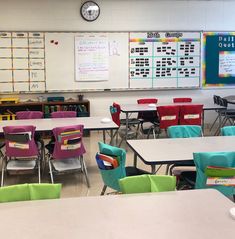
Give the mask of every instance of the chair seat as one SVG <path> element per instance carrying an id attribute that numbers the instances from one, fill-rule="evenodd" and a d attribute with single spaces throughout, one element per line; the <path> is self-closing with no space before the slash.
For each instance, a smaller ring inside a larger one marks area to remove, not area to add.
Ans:
<path id="1" fill-rule="evenodd" d="M 68 158 L 70 159 L 54 160 L 51 161 L 53 165 L 55 170 L 59 172 L 65 171 L 76 170 L 81 169 L 81 164 L 79 160 L 77 159 L 79 158 Z"/>
<path id="2" fill-rule="evenodd" d="M 7 163 L 7 170 L 31 170 L 35 168 L 36 166 L 36 160 L 12 160 Z"/>

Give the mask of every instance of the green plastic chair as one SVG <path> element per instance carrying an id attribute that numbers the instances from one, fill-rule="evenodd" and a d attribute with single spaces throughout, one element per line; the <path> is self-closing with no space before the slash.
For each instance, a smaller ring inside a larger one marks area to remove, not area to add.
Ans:
<path id="1" fill-rule="evenodd" d="M 174 176 L 164 175 L 138 175 L 140 176 L 136 176 L 126 177 L 119 180 L 119 181 L 121 192 L 125 194 L 140 193 L 155 192 L 174 191 L 176 187 L 176 179 Z"/>
<path id="2" fill-rule="evenodd" d="M 168 127 L 167 132 L 169 137 L 172 138 L 184 138 L 197 137 L 201 137 L 203 135 L 201 126 L 195 125 L 179 125 L 175 126 L 172 126 Z"/>
<path id="3" fill-rule="evenodd" d="M 30 200 L 34 200 L 51 199 L 56 199 L 60 198 L 61 190 L 61 184 L 50 184 L 45 183 L 41 184 L 29 184 L 28 187 L 29 185 Z"/>
<path id="4" fill-rule="evenodd" d="M 103 188 L 101 192 L 101 195 L 105 195 L 104 194 L 106 190 L 108 186 L 109 187 L 117 191 L 120 191 L 120 189 L 118 181 L 121 177 L 122 178 L 126 177 L 126 171 L 125 167 L 126 157 L 126 152 L 124 149 L 116 147 L 100 142 L 98 144 L 100 153 L 112 156 L 119 157 L 119 165 L 118 167 L 114 169 L 106 170 L 99 169 L 103 180 L 104 184 Z"/>
<path id="5" fill-rule="evenodd" d="M 32 200 L 53 199 L 60 198 L 61 186 L 61 184 L 19 184 L 21 185 L 16 185 L 1 187 L 0 190 L 0 203 L 6 202 L 25 201 Z"/>
<path id="6" fill-rule="evenodd" d="M 221 129 L 221 135 L 224 136 L 235 136 L 235 126 L 226 126 L 222 128 Z"/>
<path id="7" fill-rule="evenodd" d="M 7 202 L 24 201 L 30 200 L 30 195 L 29 191 L 28 184 L 22 184 L 20 185 L 16 185 L 1 187 L 0 190 L 0 203 Z"/>
<path id="8" fill-rule="evenodd" d="M 207 174 L 207 167 L 209 166 L 226 167 L 231 168 L 235 168 L 235 152 L 199 152 L 193 154 L 194 161 L 196 166 L 197 174 L 196 179 L 196 183 L 195 188 L 197 189 L 208 188 L 212 188 L 216 189 L 222 193 L 226 196 L 230 197 L 234 195 L 235 193 L 234 186 L 226 186 L 222 185 L 208 186 L 206 182 L 208 177 Z M 231 176 L 231 173 L 230 175 L 227 176 Z"/>

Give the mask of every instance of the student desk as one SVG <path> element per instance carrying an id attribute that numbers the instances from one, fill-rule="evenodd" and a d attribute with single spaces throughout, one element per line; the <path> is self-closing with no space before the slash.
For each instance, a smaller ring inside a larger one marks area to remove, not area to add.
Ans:
<path id="1" fill-rule="evenodd" d="M 113 139 L 113 130 L 118 129 L 118 127 L 111 119 L 111 121 L 107 123 L 103 123 L 100 121 L 104 118 L 102 117 L 76 117 L 74 118 L 47 118 L 41 119 L 13 120 L 9 120 L 1 121 L 0 128 L 0 133 L 4 131 L 3 130 L 2 127 L 7 126 L 15 126 L 28 125 L 32 125 L 36 126 L 36 131 L 50 131 L 54 128 L 57 127 L 61 127 L 71 125 L 75 125 L 80 124 L 84 125 L 84 129 L 87 130 L 103 130 L 103 138 L 105 143 L 105 132 L 106 130 L 110 130 L 111 139 L 111 143 Z"/>
<path id="2" fill-rule="evenodd" d="M 127 143 L 134 152 L 134 164 L 136 167 L 138 157 L 146 164 L 151 166 L 151 172 L 155 173 L 156 169 L 156 165 L 167 164 L 172 164 L 177 162 L 188 161 L 193 161 L 193 152 L 199 152 L 222 151 L 235 151 L 235 136 L 215 136 L 211 137 L 206 137 L 184 138 L 175 138 L 153 139 L 131 140 L 127 140 Z"/>
<path id="3" fill-rule="evenodd" d="M 156 107 L 160 106 L 177 105 L 192 105 L 199 104 L 203 105 L 202 123 L 202 127 L 204 127 L 204 111 L 212 110 L 225 109 L 225 107 L 220 106 L 210 102 L 198 103 L 200 102 L 184 102 L 182 103 L 157 103 L 155 107 L 150 107 L 149 104 L 136 104 L 138 103 L 132 104 L 121 104 L 121 111 L 126 114 L 126 134 L 127 132 L 128 126 L 128 122 L 129 114 L 132 113 L 144 112 L 152 111 L 156 111 Z"/>
<path id="4" fill-rule="evenodd" d="M 84 238 L 89 239 L 131 239 L 156 238 L 167 239 L 171 238 L 178 239 L 199 239 L 197 238 L 209 239 L 234 238 L 235 230 L 234 226 L 235 222 L 229 214 L 229 209 L 235 205 L 232 202 L 220 193 L 212 189 L 205 189 L 203 190 L 177 191 L 161 193 L 157 193 L 95 197 L 66 198 L 62 199 L 18 202 L 4 203 L 0 204 L 1 218 L 1 237 L 9 239 L 49 239 L 54 238 L 59 239 L 63 239 L 67 238 L 72 239 Z"/>

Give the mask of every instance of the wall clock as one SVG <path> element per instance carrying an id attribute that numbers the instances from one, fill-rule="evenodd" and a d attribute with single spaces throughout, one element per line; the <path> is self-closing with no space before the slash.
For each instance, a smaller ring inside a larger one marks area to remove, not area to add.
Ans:
<path id="1" fill-rule="evenodd" d="M 80 9 L 81 16 L 82 16 L 84 20 L 88 21 L 92 21 L 96 20 L 99 16 L 100 12 L 100 8 L 98 4 L 92 1 L 87 1 L 83 3 Z"/>

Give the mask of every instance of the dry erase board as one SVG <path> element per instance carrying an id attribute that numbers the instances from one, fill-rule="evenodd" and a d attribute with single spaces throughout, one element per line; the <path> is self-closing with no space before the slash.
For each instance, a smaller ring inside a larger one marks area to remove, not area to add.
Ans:
<path id="1" fill-rule="evenodd" d="M 213 87 L 220 86 L 218 87 L 225 86 L 223 87 L 230 86 L 235 86 L 235 32 L 203 32 L 204 44 L 204 57 L 203 59 L 205 68 L 203 76 L 203 87 Z"/>
<path id="2" fill-rule="evenodd" d="M 0 32 L 0 93 L 25 92 L 42 92 L 100 90 L 154 89 L 169 88 L 178 89 L 176 88 L 200 87 L 200 32 L 12 32 Z"/>

